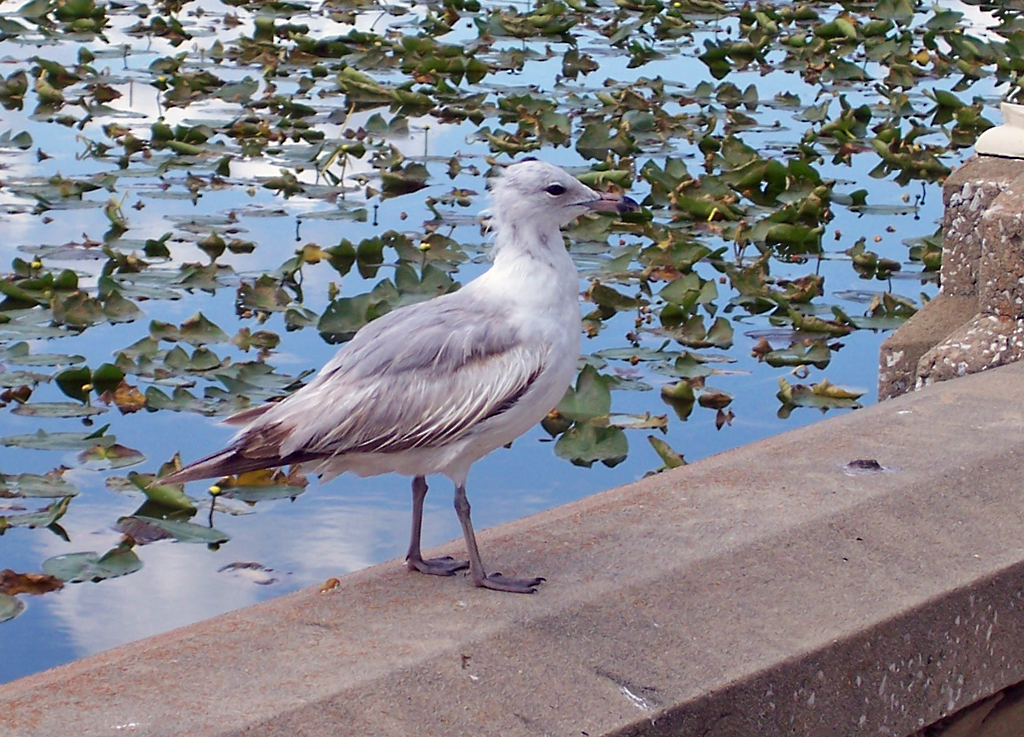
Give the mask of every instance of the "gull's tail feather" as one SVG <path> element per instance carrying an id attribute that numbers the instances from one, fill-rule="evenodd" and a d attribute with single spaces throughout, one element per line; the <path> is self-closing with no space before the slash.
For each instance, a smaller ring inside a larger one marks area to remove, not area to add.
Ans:
<path id="1" fill-rule="evenodd" d="M 236 448 L 229 447 L 191 464 L 160 479 L 159 483 L 164 484 L 183 483 L 189 481 L 227 476 L 268 467 L 267 459 L 252 459 L 239 455 Z"/>
<path id="2" fill-rule="evenodd" d="M 247 472 L 300 464 L 324 459 L 323 455 L 309 453 L 297 452 L 284 456 L 269 454 L 253 454 L 253 449 L 246 444 L 244 435 L 240 440 L 228 447 L 188 465 L 158 480 L 162 484 L 171 484 L 211 478 L 219 478 Z"/>
<path id="3" fill-rule="evenodd" d="M 276 405 L 278 399 L 273 401 L 260 405 L 242 410 L 222 420 L 223 424 L 234 426 L 244 426 L 263 416 L 269 410 Z"/>
<path id="4" fill-rule="evenodd" d="M 219 478 L 259 470 L 301 463 L 313 458 L 296 454 L 283 458 L 254 458 L 243 455 L 238 447 L 229 447 L 193 463 L 158 480 L 162 484 L 171 484 L 211 478 Z"/>

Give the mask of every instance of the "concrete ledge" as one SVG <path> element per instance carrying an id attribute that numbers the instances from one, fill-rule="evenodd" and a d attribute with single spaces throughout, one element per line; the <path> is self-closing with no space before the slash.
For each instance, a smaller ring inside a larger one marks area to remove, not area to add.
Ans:
<path id="1" fill-rule="evenodd" d="M 1024 367 L 1013 365 L 937 385 L 486 532 L 480 536 L 488 559 L 501 570 L 545 575 L 550 581 L 532 598 L 471 589 L 464 579 L 436 579 L 408 574 L 396 561 L 351 575 L 329 594 L 306 590 L 0 686 L 0 733 L 12 737 L 43 735 L 515 735 L 906 735 L 1024 679 Z M 876 459 L 886 470 L 850 474 L 847 462 Z"/>

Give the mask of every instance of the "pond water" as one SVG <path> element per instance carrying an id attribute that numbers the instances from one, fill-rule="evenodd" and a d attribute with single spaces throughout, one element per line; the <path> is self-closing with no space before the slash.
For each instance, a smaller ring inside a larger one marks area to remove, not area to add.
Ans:
<path id="1" fill-rule="evenodd" d="M 402 477 L 350 478 L 283 492 L 279 481 L 252 490 L 259 503 L 208 495 L 208 484 L 190 484 L 175 506 L 155 504 L 128 474 L 152 474 L 178 454 L 186 463 L 221 447 L 232 434 L 216 418 L 286 392 L 329 359 L 345 336 L 374 315 L 464 283 L 486 268 L 485 173 L 526 153 L 572 168 L 594 186 L 622 186 L 646 208 L 636 217 L 587 219 L 569 232 L 587 314 L 583 366 L 599 397 L 584 415 L 540 427 L 475 464 L 468 487 L 478 530 L 583 497 L 686 460 L 694 460 L 874 401 L 879 341 L 936 290 L 936 232 L 941 212 L 940 182 L 990 121 L 1011 70 L 994 62 L 1021 33 L 986 6 L 958 4 L 916 12 L 905 2 L 740 5 L 703 0 L 540 4 L 303 2 L 124 2 L 0 0 L 0 260 L 11 264 L 0 305 L 0 474 L 0 567 L 22 575 L 52 571 L 55 556 L 118 551 L 82 582 L 46 593 L 0 598 L 1 682 L 400 556 L 408 543 L 409 481 Z M 427 546 L 460 536 L 447 480 L 438 478 L 427 500 L 424 535 Z M 164 522 L 173 540 L 150 541 Z M 789 401 L 779 397 L 781 380 L 793 388 Z"/>

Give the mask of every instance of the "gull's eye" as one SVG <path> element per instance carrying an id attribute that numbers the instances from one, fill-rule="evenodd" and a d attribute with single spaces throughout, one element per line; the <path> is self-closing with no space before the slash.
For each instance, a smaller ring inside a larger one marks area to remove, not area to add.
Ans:
<path id="1" fill-rule="evenodd" d="M 568 190 L 563 185 L 556 183 L 547 186 L 544 191 L 553 196 L 559 196 L 563 194 Z"/>

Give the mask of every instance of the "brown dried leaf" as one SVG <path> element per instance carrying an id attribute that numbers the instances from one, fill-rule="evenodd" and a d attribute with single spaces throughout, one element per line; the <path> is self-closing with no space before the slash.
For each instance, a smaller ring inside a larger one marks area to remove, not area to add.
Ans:
<path id="1" fill-rule="evenodd" d="M 26 403 L 32 394 L 32 387 L 25 385 L 9 388 L 0 393 L 0 406 L 13 402 L 20 404 Z"/>
<path id="2" fill-rule="evenodd" d="M 765 356 L 773 350 L 771 345 L 766 338 L 762 337 L 754 346 L 751 350 L 752 355 L 760 361 L 763 361 Z"/>
<path id="3" fill-rule="evenodd" d="M 12 595 L 21 594 L 38 595 L 61 589 L 64 584 L 62 580 L 53 576 L 39 573 L 18 573 L 10 569 L 2 569 L 0 573 L 0 592 Z"/>
<path id="4" fill-rule="evenodd" d="M 100 396 L 101 401 L 108 405 L 113 404 L 117 407 L 122 414 L 127 414 L 136 412 L 144 408 L 146 403 L 145 396 L 139 391 L 137 387 L 122 380 L 112 393 L 109 389 Z"/>

